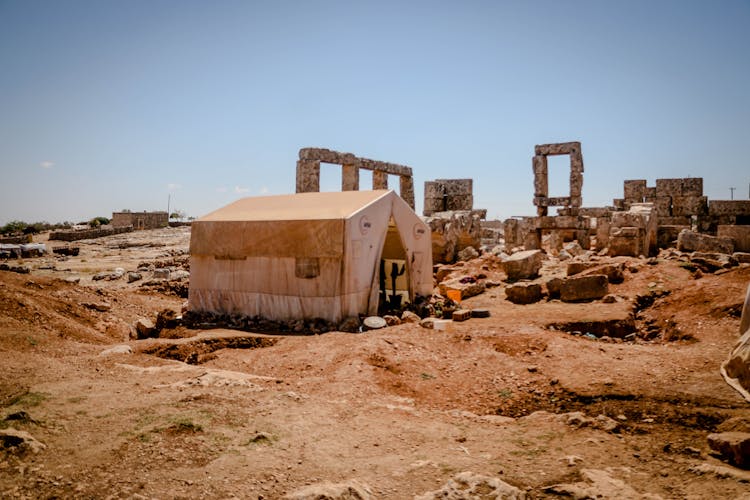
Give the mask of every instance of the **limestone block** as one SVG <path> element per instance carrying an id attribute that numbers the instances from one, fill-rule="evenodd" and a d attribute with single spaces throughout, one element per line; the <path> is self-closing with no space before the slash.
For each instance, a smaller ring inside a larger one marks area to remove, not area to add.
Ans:
<path id="1" fill-rule="evenodd" d="M 413 211 L 415 208 L 415 199 L 414 190 L 413 179 L 411 175 L 403 175 L 399 177 L 399 194 L 401 197 L 410 207 Z"/>
<path id="2" fill-rule="evenodd" d="M 297 163 L 296 190 L 297 193 L 310 192 L 319 192 L 320 188 L 320 162 L 312 160 L 304 160 L 300 159 Z"/>
<path id="3" fill-rule="evenodd" d="M 578 274 L 582 272 L 599 266 L 598 262 L 586 262 L 574 261 L 568 263 L 566 269 L 566 276 L 572 276 Z"/>
<path id="4" fill-rule="evenodd" d="M 449 290 L 455 290 L 461 292 L 461 300 L 483 293 L 486 288 L 485 282 L 481 280 L 477 281 L 466 281 L 463 276 L 442 282 L 438 285 L 441 295 L 446 296 Z"/>
<path id="5" fill-rule="evenodd" d="M 659 217 L 668 217 L 672 215 L 672 197 L 668 196 L 657 196 L 655 203 L 656 211 Z"/>
<path id="6" fill-rule="evenodd" d="M 643 202 L 646 195 L 647 181 L 645 180 L 624 180 L 624 199 L 630 201 Z"/>
<path id="7" fill-rule="evenodd" d="M 523 245 L 526 250 L 534 250 L 541 249 L 541 236 L 539 232 L 535 230 L 533 230 L 524 234 L 523 241 Z"/>
<path id="8" fill-rule="evenodd" d="M 599 274 L 605 275 L 610 284 L 621 284 L 624 280 L 623 265 L 620 263 L 614 263 L 612 264 L 606 264 L 587 269 L 581 272 L 581 276 L 587 276 Z"/>
<path id="9" fill-rule="evenodd" d="M 535 146 L 535 155 L 567 155 L 579 153 L 581 150 L 581 143 L 576 141 L 574 142 L 560 143 L 544 144 Z"/>
<path id="10" fill-rule="evenodd" d="M 734 244 L 734 250 L 738 252 L 750 252 L 750 225 L 719 225 L 717 229 L 717 236 L 721 238 L 728 238 L 732 240 Z"/>
<path id="11" fill-rule="evenodd" d="M 481 224 L 480 211 L 456 211 L 435 213 L 425 219 L 425 223 L 430 226 L 432 233 L 432 243 L 433 263 L 451 263 L 455 261 L 458 252 L 469 246 L 476 248 L 481 247 Z"/>
<path id="12" fill-rule="evenodd" d="M 656 179 L 656 198 L 663 197 L 682 196 L 682 178 L 677 178 L 675 179 Z"/>
<path id="13" fill-rule="evenodd" d="M 562 287 L 563 279 L 555 277 L 547 281 L 545 284 L 547 291 L 548 296 L 550 299 L 559 298 L 560 296 L 560 292 Z"/>
<path id="14" fill-rule="evenodd" d="M 359 190 L 359 168 L 355 165 L 342 165 L 342 191 L 355 191 Z"/>
<path id="15" fill-rule="evenodd" d="M 729 215 L 736 216 L 742 216 L 746 217 L 750 216 L 750 200 L 711 200 L 709 203 L 709 215 L 714 216 L 725 216 Z"/>
<path id="16" fill-rule="evenodd" d="M 582 172 L 576 170 L 571 167 L 570 178 L 570 196 L 572 199 L 581 198 L 582 194 L 583 178 Z M 580 201 L 577 206 L 581 205 Z"/>
<path id="17" fill-rule="evenodd" d="M 744 432 L 724 432 L 722 433 L 709 434 L 707 439 L 709 447 L 716 452 L 725 460 L 737 466 L 744 468 L 750 467 L 750 433 Z"/>
<path id="18" fill-rule="evenodd" d="M 372 171 L 372 178 L 373 190 L 388 189 L 388 174 L 385 172 L 377 170 Z"/>
<path id="19" fill-rule="evenodd" d="M 708 198 L 704 196 L 672 196 L 672 216 L 677 216 L 706 215 L 708 212 Z"/>
<path id="20" fill-rule="evenodd" d="M 637 233 L 637 228 L 613 228 L 610 234 L 608 244 L 608 256 L 632 256 L 637 257 L 643 254 L 641 250 L 642 246 L 641 239 L 636 236 L 625 234 L 624 235 L 622 229 L 634 229 Z"/>
<path id="21" fill-rule="evenodd" d="M 534 156 L 532 160 L 532 164 L 534 176 L 534 197 L 544 197 L 548 196 L 548 164 L 546 156 Z"/>
<path id="22" fill-rule="evenodd" d="M 703 178 L 699 177 L 694 178 L 685 178 L 681 179 L 681 196 L 690 196 L 703 197 Z"/>
<path id="23" fill-rule="evenodd" d="M 681 226 L 679 225 L 688 226 L 692 226 L 692 218 L 689 216 L 680 216 L 662 217 L 660 216 L 658 220 L 659 226 Z"/>
<path id="24" fill-rule="evenodd" d="M 442 197 L 438 198 L 429 198 L 425 197 L 424 201 L 423 214 L 425 216 L 430 216 L 438 212 L 442 212 L 446 211 L 444 200 Z"/>
<path id="25" fill-rule="evenodd" d="M 644 202 L 654 202 L 657 196 L 657 194 L 656 187 L 647 187 L 646 189 Z"/>
<path id="26" fill-rule="evenodd" d="M 733 252 L 732 256 L 738 263 L 743 264 L 750 264 L 750 252 Z M 748 318 L 750 321 L 750 314 L 748 314 Z"/>
<path id="27" fill-rule="evenodd" d="M 438 179 L 435 181 L 441 185 L 445 194 L 450 195 L 471 195 L 473 192 L 473 179 Z"/>
<path id="28" fill-rule="evenodd" d="M 624 211 L 626 209 L 625 206 L 625 200 L 623 199 L 613 199 L 613 204 L 616 210 L 620 211 Z"/>
<path id="29" fill-rule="evenodd" d="M 505 288 L 506 299 L 515 304 L 529 304 L 537 302 L 542 299 L 542 289 L 540 284 L 534 283 L 519 283 Z"/>
<path id="30" fill-rule="evenodd" d="M 473 196 L 470 194 L 462 194 L 460 195 L 447 195 L 445 198 L 445 210 L 449 211 L 464 210 L 473 210 Z"/>
<path id="31" fill-rule="evenodd" d="M 509 281 L 516 281 L 522 279 L 532 279 L 537 277 L 538 273 L 541 268 L 544 255 L 542 251 L 537 249 L 533 249 L 515 253 L 503 262 L 503 266 Z"/>
<path id="32" fill-rule="evenodd" d="M 560 294 L 561 300 L 565 302 L 570 302 L 587 301 L 599 299 L 608 294 L 608 281 L 607 276 L 600 274 L 587 276 L 566 278 L 563 282 L 561 287 Z"/>
<path id="33" fill-rule="evenodd" d="M 729 254 L 733 253 L 734 249 L 734 244 L 731 238 L 722 238 L 698 233 L 685 229 L 679 233 L 677 241 L 677 249 L 684 252 L 692 252 L 696 251 L 703 252 L 713 252 Z"/>

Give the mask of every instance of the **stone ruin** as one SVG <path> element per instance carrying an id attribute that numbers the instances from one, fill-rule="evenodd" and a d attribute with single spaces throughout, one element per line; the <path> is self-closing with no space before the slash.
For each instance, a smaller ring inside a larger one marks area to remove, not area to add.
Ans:
<path id="1" fill-rule="evenodd" d="M 662 248 L 677 246 L 679 250 L 689 251 L 714 249 L 723 253 L 750 252 L 750 200 L 710 200 L 703 193 L 703 178 L 657 179 L 654 187 L 647 186 L 647 180 L 626 180 L 623 185 L 624 197 L 614 200 L 611 207 L 582 208 L 583 162 L 580 142 L 536 145 L 532 165 L 534 176 L 534 204 L 537 208 L 537 217 L 514 217 L 504 222 L 506 248 L 523 247 L 528 250 L 541 248 L 543 239 L 553 253 L 559 251 L 565 241 L 577 240 L 582 248 L 590 249 L 595 235 L 593 248 L 600 251 L 607 249 L 608 255 L 653 256 Z M 570 159 L 570 193 L 563 197 L 550 197 L 548 190 L 548 159 L 550 155 L 568 155 Z M 549 216 L 548 207 L 560 207 L 556 216 Z"/>
<path id="2" fill-rule="evenodd" d="M 342 191 L 354 191 L 359 190 L 359 170 L 364 169 L 372 171 L 372 190 L 388 189 L 388 175 L 395 175 L 400 177 L 399 195 L 407 202 L 411 208 L 415 210 L 415 204 L 412 169 L 402 165 L 357 157 L 350 153 L 344 153 L 322 148 L 302 148 L 299 152 L 299 159 L 297 163 L 296 186 L 296 193 L 315 192 L 320 192 L 320 163 L 340 164 L 342 168 Z"/>
<path id="3" fill-rule="evenodd" d="M 577 240 L 583 249 L 589 249 L 592 232 L 592 221 L 590 216 L 582 215 L 582 191 L 584 166 L 580 141 L 539 145 L 535 146 L 535 154 L 531 161 L 534 175 L 534 204 L 537 208 L 537 217 L 512 218 L 505 221 L 504 228 L 506 248 L 523 246 L 528 250 L 541 248 L 543 236 L 547 235 L 549 244 L 553 252 L 559 251 L 564 241 Z M 569 196 L 549 197 L 548 166 L 548 157 L 554 155 L 568 155 L 570 160 Z M 559 207 L 556 216 L 549 216 L 549 207 Z"/>
<path id="4" fill-rule="evenodd" d="M 425 222 L 430 226 L 432 233 L 432 243 L 433 263 L 451 263 L 460 258 L 462 252 L 469 256 L 474 254 L 481 246 L 485 230 L 483 221 L 486 217 L 486 209 L 473 209 L 473 179 L 438 179 L 433 181 L 426 181 L 424 185 L 424 210 Z"/>

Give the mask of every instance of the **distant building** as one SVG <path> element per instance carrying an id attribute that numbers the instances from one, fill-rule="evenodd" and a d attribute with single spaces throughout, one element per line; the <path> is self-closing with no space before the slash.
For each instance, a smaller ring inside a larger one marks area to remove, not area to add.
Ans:
<path id="1" fill-rule="evenodd" d="M 164 227 L 168 227 L 168 213 L 164 211 L 150 212 L 136 212 L 124 211 L 122 212 L 113 212 L 111 221 L 111 225 L 115 227 L 122 227 L 131 226 L 135 229 L 151 229 Z"/>

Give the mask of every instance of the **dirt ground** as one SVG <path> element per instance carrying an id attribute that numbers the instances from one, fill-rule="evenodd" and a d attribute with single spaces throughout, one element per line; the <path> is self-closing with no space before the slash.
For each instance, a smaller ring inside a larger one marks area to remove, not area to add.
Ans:
<path id="1" fill-rule="evenodd" d="M 470 308 L 489 308 L 491 317 L 450 324 L 446 331 L 406 324 L 358 334 L 336 332 L 310 336 L 261 335 L 227 330 L 168 330 L 161 335 L 184 338 L 131 340 L 131 331 L 138 318 L 154 319 L 166 307 L 179 313 L 185 300 L 167 287 L 142 286 L 152 273 L 144 270 L 142 280 L 92 280 L 97 273 L 184 263 L 190 236 L 189 227 L 138 232 L 76 243 L 81 253 L 74 257 L 49 256 L 8 263 L 32 268 L 29 275 L 0 270 L 0 427 L 26 431 L 45 446 L 39 452 L 0 451 L 0 498 L 277 498 L 320 483 L 356 484 L 376 498 L 410 498 L 440 489 L 451 478 L 464 471 L 500 479 L 536 498 L 597 498 L 750 498 L 750 475 L 711 456 L 705 438 L 733 416 L 750 422 L 750 406 L 720 377 L 719 368 L 738 338 L 739 314 L 750 277 L 748 264 L 697 278 L 677 260 L 614 259 L 626 263 L 625 282 L 609 287 L 618 301 L 569 304 L 554 300 L 516 306 L 505 299 L 504 283 L 464 302 Z M 566 322 L 600 322 L 632 319 L 637 296 L 650 296 L 654 302 L 640 300 L 635 324 L 654 339 L 628 341 L 595 339 L 562 331 Z M 157 356 L 173 347 L 213 351 L 197 365 Z M 564 265 L 551 260 L 544 268 L 547 275 L 562 272 Z M 476 261 L 493 273 L 491 261 Z M 128 346 L 127 352 L 109 351 L 116 346 Z"/>

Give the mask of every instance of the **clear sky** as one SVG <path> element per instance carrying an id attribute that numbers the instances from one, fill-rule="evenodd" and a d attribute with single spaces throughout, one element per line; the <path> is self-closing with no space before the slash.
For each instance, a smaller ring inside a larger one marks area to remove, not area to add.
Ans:
<path id="1" fill-rule="evenodd" d="M 424 180 L 473 177 L 475 208 L 487 208 L 492 219 L 534 214 L 531 158 L 535 144 L 581 140 L 585 166 L 583 205 L 601 206 L 622 195 L 622 180 L 703 176 L 705 194 L 714 199 L 729 199 L 732 186 L 735 199 L 747 199 L 750 182 L 750 2 L 746 0 L 698 1 L 332 1 L 0 0 L 0 221 L 81 221 L 121 210 L 165 210 L 171 193 L 171 208 L 198 217 L 243 196 L 294 192 L 296 155 L 301 147 L 325 147 L 413 167 L 418 210 L 421 214 Z M 551 163 L 551 196 L 567 193 L 567 164 Z M 340 188 L 340 168 L 323 165 L 323 190 Z"/>

